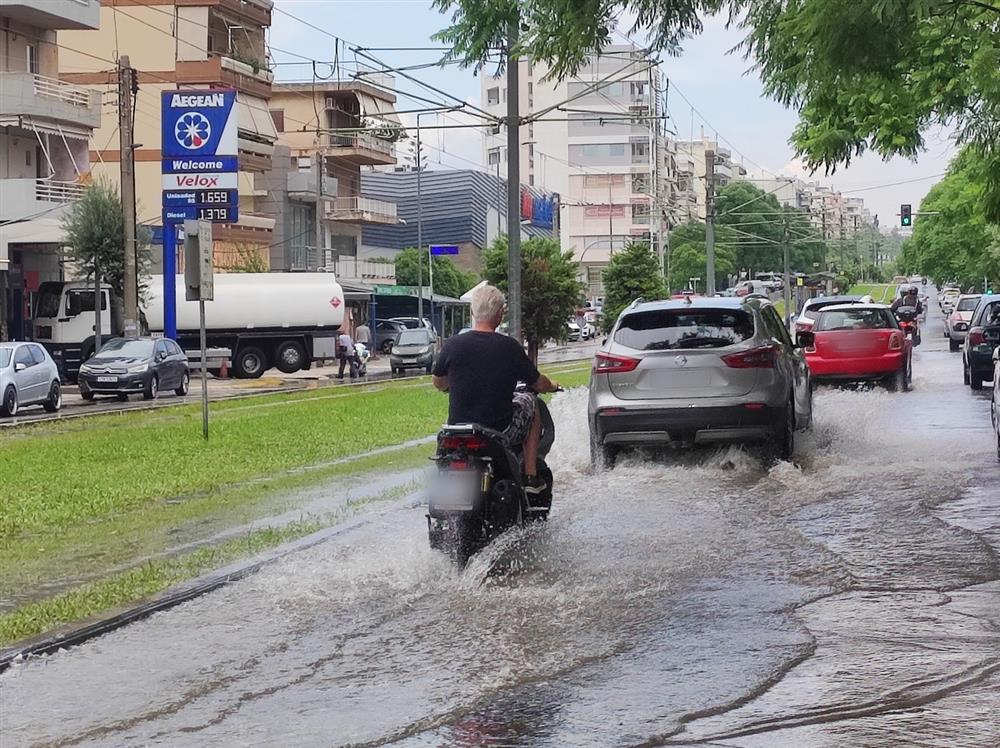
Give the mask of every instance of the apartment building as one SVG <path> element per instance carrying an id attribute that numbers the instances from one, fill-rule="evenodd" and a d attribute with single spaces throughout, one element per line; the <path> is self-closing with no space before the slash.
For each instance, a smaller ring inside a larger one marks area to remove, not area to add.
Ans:
<path id="1" fill-rule="evenodd" d="M 272 0 L 118 0 L 101 0 L 99 32 L 68 32 L 60 37 L 68 48 L 60 52 L 60 78 L 64 81 L 94 89 L 112 106 L 95 134 L 91 158 L 94 173 L 118 182 L 121 158 L 117 129 L 117 57 L 127 55 L 131 66 L 139 70 L 134 132 L 137 214 L 139 222 L 156 227 L 161 225 L 161 94 L 164 90 L 222 88 L 237 90 L 239 161 L 239 221 L 234 224 L 215 224 L 215 264 L 221 268 L 238 262 L 248 249 L 267 259 L 267 249 L 273 240 L 273 220 L 260 214 L 254 176 L 269 170 L 277 134 L 268 107 L 273 80 L 265 36 L 271 22 Z M 159 265 L 160 253 L 153 251 L 154 269 Z"/>
<path id="2" fill-rule="evenodd" d="M 356 265 L 362 241 L 362 229 L 367 225 L 395 225 L 398 221 L 396 205 L 392 200 L 367 197 L 362 194 L 362 171 L 396 164 L 395 142 L 406 135 L 395 109 L 394 78 L 370 71 L 368 75 L 318 83 L 286 83 L 274 85 L 270 108 L 280 144 L 290 152 L 290 163 L 258 178 L 258 189 L 265 187 L 274 195 L 284 194 L 288 197 L 268 202 L 266 212 L 278 221 L 280 237 L 271 249 L 272 269 L 305 270 L 321 267 L 342 267 L 348 270 Z"/>
<path id="3" fill-rule="evenodd" d="M 0 7 L 0 340 L 28 338 L 32 300 L 41 282 L 62 278 L 61 246 L 63 238 L 60 221 L 68 205 L 78 197 L 90 171 L 88 143 L 95 128 L 101 124 L 100 94 L 58 80 L 62 54 L 58 46 L 69 30 L 80 30 L 80 36 L 95 34 L 100 22 L 99 0 L 4 0 Z"/>
<path id="4" fill-rule="evenodd" d="M 740 164 L 733 161 L 731 151 L 714 140 L 707 138 L 702 129 L 701 138 L 694 140 L 679 140 L 676 145 L 680 199 L 678 201 L 682 221 L 705 220 L 707 209 L 707 182 L 706 178 L 708 166 L 707 154 L 712 153 L 714 179 L 712 187 L 715 194 L 730 182 L 747 176 L 747 170 Z"/>
<path id="5" fill-rule="evenodd" d="M 591 58 L 576 75 L 558 83 L 548 79 L 546 66 L 523 60 L 519 65 L 519 103 L 522 116 L 538 118 L 521 126 L 519 136 L 520 177 L 528 186 L 561 195 L 560 236 L 564 248 L 573 249 L 581 265 L 581 278 L 589 284 L 591 295 L 603 295 L 601 275 L 612 254 L 632 240 L 647 240 L 656 245 L 672 219 L 676 219 L 676 157 L 662 127 L 664 81 L 660 72 L 636 46 L 614 44 Z M 505 176 L 507 164 L 506 130 L 497 127 L 484 130 L 483 155 L 488 170 Z M 506 115 L 507 78 L 483 76 L 481 102 L 484 109 L 499 117 Z"/>

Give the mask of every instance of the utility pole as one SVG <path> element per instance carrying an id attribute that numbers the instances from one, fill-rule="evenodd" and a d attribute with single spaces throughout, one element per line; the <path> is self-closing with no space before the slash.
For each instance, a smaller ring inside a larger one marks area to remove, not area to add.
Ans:
<path id="1" fill-rule="evenodd" d="M 714 150 L 705 150 L 706 182 L 705 186 L 706 192 L 706 295 L 710 297 L 715 295 L 716 291 L 715 270 L 714 217 Z"/>
<path id="2" fill-rule="evenodd" d="M 422 277 L 423 253 L 422 220 L 422 158 L 420 120 L 420 112 L 416 118 L 417 123 L 416 144 L 417 192 L 417 236 L 418 268 L 418 318 L 422 325 L 423 315 L 423 281 Z"/>
<path id="3" fill-rule="evenodd" d="M 783 217 L 783 238 L 782 242 L 783 252 L 783 274 L 785 311 L 784 320 L 786 327 L 789 326 L 792 315 L 795 310 L 792 309 L 791 275 L 790 264 L 790 251 L 789 220 L 786 212 Z"/>
<path id="4" fill-rule="evenodd" d="M 509 334 L 521 343 L 523 338 L 522 323 L 522 306 L 520 212 L 519 207 L 520 181 L 519 158 L 520 154 L 519 77 L 519 61 L 514 51 L 518 34 L 519 18 L 515 18 L 508 30 L 506 61 L 507 69 L 507 161 L 508 257 L 508 286 Z"/>
<path id="5" fill-rule="evenodd" d="M 613 253 L 613 207 L 612 184 L 612 175 L 607 175 L 608 181 L 608 195 L 609 199 L 608 208 L 608 229 L 609 251 L 609 260 Z"/>
<path id="6" fill-rule="evenodd" d="M 136 71 L 129 65 L 129 56 L 120 56 L 118 67 L 118 74 L 121 196 L 124 230 L 124 265 L 123 294 L 124 311 L 123 330 L 125 337 L 136 337 L 138 333 L 138 291 L 134 159 L 135 155 L 133 139 L 134 133 L 133 113 L 134 109 L 133 98 L 137 90 Z"/>
<path id="7" fill-rule="evenodd" d="M 845 270 L 845 225 L 843 211 L 842 207 L 840 212 L 839 251 L 839 258 L 840 264 L 838 269 L 839 273 L 843 274 Z"/>
<path id="8" fill-rule="evenodd" d="M 323 208 L 323 176 L 324 156 L 322 150 L 322 146 L 318 145 L 315 161 L 316 179 L 316 198 L 314 224 L 315 239 L 316 253 L 317 251 L 316 267 L 326 266 L 322 227 L 321 215 Z M 307 263 L 308 268 L 308 258 Z"/>

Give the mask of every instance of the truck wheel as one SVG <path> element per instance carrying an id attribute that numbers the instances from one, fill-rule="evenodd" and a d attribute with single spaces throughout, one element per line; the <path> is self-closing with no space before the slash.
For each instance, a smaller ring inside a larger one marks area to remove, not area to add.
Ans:
<path id="1" fill-rule="evenodd" d="M 251 346 L 247 346 L 240 349 L 235 358 L 233 365 L 236 377 L 241 378 L 258 378 L 262 376 L 267 367 L 267 362 L 263 351 L 256 347 Z"/>
<path id="2" fill-rule="evenodd" d="M 305 358 L 305 351 L 303 347 L 300 343 L 293 341 L 287 341 L 278 345 L 275 354 L 275 365 L 282 373 L 292 373 L 304 368 Z"/>

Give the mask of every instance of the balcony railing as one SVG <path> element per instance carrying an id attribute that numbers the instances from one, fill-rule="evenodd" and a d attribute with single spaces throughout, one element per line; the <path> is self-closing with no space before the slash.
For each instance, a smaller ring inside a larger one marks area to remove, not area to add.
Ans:
<path id="1" fill-rule="evenodd" d="M 363 197 L 348 197 L 344 198 L 336 198 L 328 208 L 326 216 L 329 220 L 350 222 L 398 224 L 397 209 L 397 204 L 376 199 Z"/>
<path id="2" fill-rule="evenodd" d="M 33 79 L 34 90 L 37 95 L 58 100 L 76 106 L 85 108 L 91 106 L 92 90 L 66 83 L 56 79 L 34 74 Z"/>
<path id="3" fill-rule="evenodd" d="M 393 153 L 393 144 L 388 141 L 373 137 L 364 133 L 354 133 L 350 134 L 330 134 L 330 146 L 334 148 L 346 148 L 373 151 L 390 157 Z"/>
<path id="4" fill-rule="evenodd" d="M 81 184 L 74 182 L 64 182 L 45 179 L 35 179 L 35 197 L 38 201 L 62 203 L 71 202 L 81 197 L 84 188 Z"/>
<path id="5" fill-rule="evenodd" d="M 326 250 L 326 269 L 335 273 L 338 278 L 353 280 L 359 280 L 363 282 L 395 282 L 395 264 L 391 262 L 376 262 L 369 260 L 360 260 L 354 257 L 339 256 L 335 258 L 333 250 Z"/>

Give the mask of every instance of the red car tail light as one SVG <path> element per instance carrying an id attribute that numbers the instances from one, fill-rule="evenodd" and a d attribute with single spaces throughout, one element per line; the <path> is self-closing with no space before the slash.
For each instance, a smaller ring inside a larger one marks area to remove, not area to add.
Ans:
<path id="1" fill-rule="evenodd" d="M 888 342 L 888 350 L 893 351 L 902 350 L 904 337 L 903 335 L 894 332 L 890 336 Z"/>
<path id="2" fill-rule="evenodd" d="M 723 362 L 730 368 L 774 368 L 778 353 L 778 346 L 763 346 L 739 353 L 730 354 L 721 357 Z"/>
<path id="3" fill-rule="evenodd" d="M 970 329 L 968 333 L 968 341 L 971 346 L 983 345 L 986 341 L 984 327 L 978 326 Z"/>
<path id="4" fill-rule="evenodd" d="M 475 451 L 485 449 L 488 445 L 488 441 L 483 437 L 472 435 L 452 435 L 441 438 L 441 447 L 447 450 L 453 450 L 464 449 L 468 451 Z"/>
<path id="5" fill-rule="evenodd" d="M 639 359 L 634 358 L 603 353 L 598 353 L 595 357 L 593 368 L 594 373 L 608 374 L 615 373 L 626 373 L 635 370 L 640 362 Z"/>

